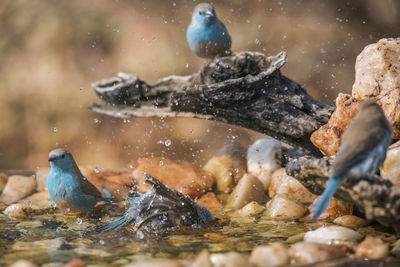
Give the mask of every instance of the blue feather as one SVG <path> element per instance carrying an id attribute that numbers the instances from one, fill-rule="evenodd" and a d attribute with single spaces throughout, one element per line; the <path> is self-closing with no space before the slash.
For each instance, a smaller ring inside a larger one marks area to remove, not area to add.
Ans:
<path id="1" fill-rule="evenodd" d="M 338 178 L 330 177 L 329 178 L 328 186 L 325 189 L 318 202 L 315 207 L 314 212 L 312 217 L 312 221 L 315 221 L 325 210 L 329 204 L 336 191 L 342 180 L 343 179 Z"/>

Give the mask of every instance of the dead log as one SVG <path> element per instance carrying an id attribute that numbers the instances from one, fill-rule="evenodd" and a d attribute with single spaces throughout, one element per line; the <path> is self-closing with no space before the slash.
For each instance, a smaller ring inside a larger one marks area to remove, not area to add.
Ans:
<path id="1" fill-rule="evenodd" d="M 235 55 L 214 59 L 197 73 L 187 76 L 171 76 L 164 78 L 153 84 L 148 84 L 135 75 L 121 73 L 115 78 L 107 79 L 96 82 L 92 85 L 102 102 L 98 104 L 92 104 L 91 109 L 96 112 L 122 118 L 134 116 L 147 117 L 151 116 L 174 117 L 186 117 L 208 119 L 234 124 L 266 134 L 302 150 L 308 154 L 321 157 L 320 151 L 310 142 L 310 134 L 327 122 L 335 107 L 314 99 L 298 84 L 281 74 L 280 69 L 286 62 L 286 54 L 282 52 L 275 56 L 267 57 L 260 53 L 252 52 L 242 52 Z"/>
<path id="2" fill-rule="evenodd" d="M 343 182 L 336 192 L 335 197 L 351 202 L 361 211 L 365 214 L 366 218 L 370 220 L 376 220 L 386 226 L 392 226 L 400 234 L 400 228 L 398 223 L 400 220 L 400 185 L 394 185 L 389 181 L 376 175 L 372 177 L 347 177 Z M 290 161 L 286 167 L 286 172 L 290 175 L 297 179 L 314 194 L 320 195 L 326 187 L 328 183 L 328 178 L 332 165 L 332 158 L 325 157 L 319 159 L 307 156 Z"/>

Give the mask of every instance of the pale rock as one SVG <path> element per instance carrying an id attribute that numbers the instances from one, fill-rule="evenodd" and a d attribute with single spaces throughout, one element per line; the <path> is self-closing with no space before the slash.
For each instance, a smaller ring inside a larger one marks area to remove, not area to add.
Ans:
<path id="1" fill-rule="evenodd" d="M 367 236 L 361 243 L 356 246 L 355 247 L 355 254 L 357 257 L 371 259 L 382 259 L 387 257 L 389 252 L 389 244 L 384 242 L 379 238 L 370 236 Z"/>
<path id="2" fill-rule="evenodd" d="M 214 267 L 239 267 L 248 266 L 248 262 L 247 257 L 237 252 L 227 252 L 229 253 L 219 254 L 211 254 L 210 259 Z"/>
<path id="3" fill-rule="evenodd" d="M 272 267 L 276 266 L 285 265 L 289 263 L 289 256 L 288 251 L 282 244 L 278 243 L 274 243 L 264 246 L 258 246 L 253 249 L 250 257 L 248 261 L 256 267 Z"/>
<path id="4" fill-rule="evenodd" d="M 194 267 L 212 267 L 212 263 L 210 259 L 210 254 L 207 249 L 203 249 L 196 257 L 192 264 L 189 266 Z"/>
<path id="5" fill-rule="evenodd" d="M 257 216 L 261 214 L 265 211 L 265 207 L 254 201 L 252 201 L 239 210 L 238 211 L 239 214 L 245 217 L 248 217 Z"/>
<path id="6" fill-rule="evenodd" d="M 2 192 L 7 182 L 8 178 L 8 176 L 6 174 L 2 173 L 0 173 L 0 193 Z"/>
<path id="7" fill-rule="evenodd" d="M 279 159 L 282 152 L 280 142 L 272 138 L 266 139 L 259 139 L 248 148 L 247 155 L 247 169 L 249 173 L 255 176 L 260 179 L 263 184 L 266 191 L 268 190 L 272 175 L 274 171 L 281 167 L 281 163 Z"/>
<path id="8" fill-rule="evenodd" d="M 307 207 L 304 206 L 290 199 L 284 195 L 276 195 L 266 204 L 266 217 L 276 220 L 291 220 L 298 219 L 304 216 L 308 211 Z"/>
<path id="9" fill-rule="evenodd" d="M 13 203 L 29 195 L 35 191 L 36 187 L 36 178 L 29 176 L 13 175 L 8 178 L 8 179 L 7 183 L 1 195 L 0 196 L 0 201 L 9 204 Z"/>
<path id="10" fill-rule="evenodd" d="M 35 175 L 36 177 L 37 185 L 36 190 L 39 191 L 47 190 L 47 178 L 49 171 L 50 173 L 50 168 L 41 168 L 37 170 Z"/>
<path id="11" fill-rule="evenodd" d="M 310 203 L 317 197 L 314 195 L 307 189 L 296 179 L 286 174 L 284 167 L 275 171 L 272 175 L 271 183 L 270 183 L 268 192 L 271 198 L 277 195 L 286 195 L 291 199 L 305 204 Z"/>
<path id="12" fill-rule="evenodd" d="M 22 260 L 19 260 L 15 262 L 8 266 L 11 267 L 36 267 L 37 265 L 29 261 L 21 259 Z"/>
<path id="13" fill-rule="evenodd" d="M 267 201 L 267 196 L 264 190 L 263 185 L 258 178 L 254 176 L 249 174 L 245 174 L 239 182 L 231 194 L 228 198 L 227 203 L 227 207 L 234 209 L 239 209 L 251 202 L 255 201 L 259 203 L 263 203 Z"/>
<path id="14" fill-rule="evenodd" d="M 394 185 L 400 184 L 400 141 L 398 141 L 390 146 L 389 147 L 386 156 L 386 158 L 380 170 L 380 175 L 382 178 L 390 180 Z"/>
<path id="15" fill-rule="evenodd" d="M 242 177 L 247 171 L 246 162 L 246 149 L 238 143 L 231 143 L 222 148 L 219 152 L 206 163 L 203 169 L 210 173 L 215 177 L 218 191 L 230 193 L 235 186 Z"/>
<path id="16" fill-rule="evenodd" d="M 312 263 L 321 261 L 325 261 L 329 259 L 345 256 L 347 251 L 346 247 L 342 246 L 335 246 L 324 244 L 308 242 L 299 242 L 292 246 L 289 250 L 289 256 L 295 263 L 304 264 Z"/>
<path id="17" fill-rule="evenodd" d="M 352 92 L 353 97 L 360 101 L 370 97 L 375 98 L 384 111 L 387 118 L 391 124 L 393 129 L 393 139 L 400 139 L 400 111 L 399 107 L 400 99 L 400 38 L 386 38 L 380 40 L 376 43 L 371 44 L 365 47 L 361 53 L 357 57 L 355 67 L 355 81 L 353 85 Z"/>
<path id="18" fill-rule="evenodd" d="M 351 245 L 357 242 L 363 238 L 363 236 L 357 232 L 349 228 L 338 226 L 333 225 L 331 226 L 321 227 L 313 231 L 307 232 L 304 237 L 304 241 L 308 242 L 312 242 L 330 244 L 340 244 Z"/>
<path id="19" fill-rule="evenodd" d="M 15 203 L 17 204 L 12 204 L 6 208 L 3 212 L 6 215 L 10 218 L 15 219 L 24 219 L 28 217 L 32 214 L 33 210 L 32 207 L 25 205 L 27 204 Z"/>
<path id="20" fill-rule="evenodd" d="M 365 220 L 359 217 L 352 215 L 346 215 L 339 217 L 332 222 L 341 226 L 347 227 L 354 228 L 362 227 L 368 225 L 368 222 Z"/>

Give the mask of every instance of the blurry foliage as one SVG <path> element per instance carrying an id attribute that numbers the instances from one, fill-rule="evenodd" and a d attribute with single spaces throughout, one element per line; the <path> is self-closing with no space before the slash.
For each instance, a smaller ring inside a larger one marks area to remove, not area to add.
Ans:
<path id="1" fill-rule="evenodd" d="M 96 164 L 100 167 L 126 167 L 130 161 L 140 156 L 156 154 L 203 163 L 218 147 L 235 139 L 246 145 L 260 135 L 204 121 L 182 119 L 161 121 L 144 119 L 120 120 L 97 115 L 88 110 L 87 106 L 98 99 L 90 88 L 90 83 L 98 79 L 112 76 L 119 71 L 136 73 L 148 81 L 154 81 L 160 77 L 173 74 L 182 75 L 197 71 L 204 61 L 192 55 L 186 43 L 185 33 L 193 8 L 200 1 L 112 1 L 1 0 L 0 8 L 0 169 L 46 167 L 47 151 L 58 146 L 66 146 L 75 154 L 79 164 Z M 233 51 L 256 50 L 272 56 L 282 50 L 287 51 L 289 61 L 283 69 L 285 74 L 303 85 L 311 95 L 331 104 L 338 92 L 350 92 L 354 77 L 354 66 L 355 58 L 364 46 L 384 37 L 398 37 L 400 1 L 392 0 L 313 1 L 305 0 L 259 0 L 243 1 L 233 0 L 229 1 L 214 1 L 218 15 L 225 23 L 233 39 Z M 170 138 L 172 145 L 167 147 L 162 143 Z"/>

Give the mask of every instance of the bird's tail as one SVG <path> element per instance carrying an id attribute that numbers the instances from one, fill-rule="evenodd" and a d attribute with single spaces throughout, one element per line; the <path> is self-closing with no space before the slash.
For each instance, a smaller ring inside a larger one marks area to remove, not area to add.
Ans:
<path id="1" fill-rule="evenodd" d="M 312 218 L 312 221 L 315 221 L 322 213 L 327 207 L 330 201 L 334 195 L 337 189 L 341 182 L 341 179 L 330 177 L 329 176 L 329 181 L 328 185 L 325 189 L 319 200 L 316 205 L 314 211 Z"/>
<path id="2" fill-rule="evenodd" d="M 109 191 L 104 187 L 102 187 L 102 189 L 106 196 L 105 197 L 101 197 L 102 200 L 105 201 L 115 201 L 115 199 Z"/>
<path id="3" fill-rule="evenodd" d="M 130 219 L 125 216 L 122 216 L 122 217 L 118 219 L 111 222 L 105 226 L 101 227 L 98 227 L 95 231 L 95 233 L 107 232 L 117 230 L 123 226 L 130 222 Z"/>

